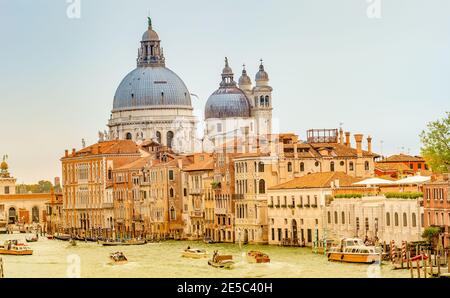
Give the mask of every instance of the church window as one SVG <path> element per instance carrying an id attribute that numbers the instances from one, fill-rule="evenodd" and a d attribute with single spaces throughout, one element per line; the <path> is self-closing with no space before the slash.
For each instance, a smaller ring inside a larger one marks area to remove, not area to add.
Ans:
<path id="1" fill-rule="evenodd" d="M 367 160 L 365 163 L 365 170 L 368 171 L 369 169 L 369 163 Z"/>
<path id="2" fill-rule="evenodd" d="M 265 180 L 263 179 L 262 178 L 259 182 L 259 193 L 261 194 L 265 194 Z"/>
<path id="3" fill-rule="evenodd" d="M 156 133 L 157 142 L 160 144 L 161 144 L 161 134 L 158 130 Z"/>
<path id="4" fill-rule="evenodd" d="M 171 131 L 167 132 L 167 147 L 172 148 L 172 143 L 174 135 L 175 134 Z"/>
<path id="5" fill-rule="evenodd" d="M 129 140 L 133 139 L 132 138 L 132 135 L 129 131 L 126 135 L 126 139 Z"/>
<path id="6" fill-rule="evenodd" d="M 331 162 L 330 165 L 330 171 L 333 172 L 335 171 L 334 162 Z"/>
<path id="7" fill-rule="evenodd" d="M 350 162 L 349 165 L 349 170 L 352 171 L 354 170 L 354 166 L 353 162 Z"/>
<path id="8" fill-rule="evenodd" d="M 304 164 L 302 161 L 300 164 L 300 170 L 302 173 L 305 169 Z"/>
<path id="9" fill-rule="evenodd" d="M 265 97 L 265 106 L 268 107 L 269 107 L 269 97 L 267 94 Z"/>

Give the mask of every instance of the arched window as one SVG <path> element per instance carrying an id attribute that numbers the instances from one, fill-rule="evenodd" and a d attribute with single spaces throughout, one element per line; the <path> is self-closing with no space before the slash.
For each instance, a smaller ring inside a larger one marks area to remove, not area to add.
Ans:
<path id="1" fill-rule="evenodd" d="M 331 213 L 332 212 L 328 211 L 327 216 L 328 223 L 331 224 Z"/>
<path id="2" fill-rule="evenodd" d="M 173 188 L 170 188 L 169 193 L 169 194 L 171 198 L 174 197 L 174 192 Z"/>
<path id="3" fill-rule="evenodd" d="M 260 106 L 263 107 L 264 105 L 264 96 L 261 95 L 260 98 Z"/>
<path id="4" fill-rule="evenodd" d="M 345 224 L 345 214 L 342 210 L 341 216 L 341 220 L 342 222 L 340 223 Z"/>
<path id="5" fill-rule="evenodd" d="M 290 162 L 288 162 L 288 172 L 292 172 L 292 163 Z"/>
<path id="6" fill-rule="evenodd" d="M 300 164 L 300 170 L 302 173 L 305 169 L 304 164 L 302 161 Z"/>
<path id="7" fill-rule="evenodd" d="M 108 170 L 108 180 L 111 180 L 112 178 L 112 170 L 110 167 Z"/>
<path id="8" fill-rule="evenodd" d="M 170 216 L 171 220 L 176 220 L 176 215 L 175 208 L 172 206 L 170 210 Z"/>
<path id="9" fill-rule="evenodd" d="M 369 171 L 369 163 L 367 160 L 365 163 L 365 170 L 368 171 Z"/>
<path id="10" fill-rule="evenodd" d="M 338 224 L 338 214 L 336 210 L 334 213 L 335 224 Z"/>
<path id="11" fill-rule="evenodd" d="M 353 162 L 349 162 L 349 170 L 352 171 L 354 170 L 354 166 Z"/>
<path id="12" fill-rule="evenodd" d="M 259 193 L 261 194 L 265 194 L 265 181 L 266 180 L 262 179 L 260 180 L 259 181 Z"/>
<path id="13" fill-rule="evenodd" d="M 173 142 L 174 133 L 172 131 L 168 131 L 170 132 L 167 132 L 167 147 L 172 148 Z"/>
<path id="14" fill-rule="evenodd" d="M 407 215 L 404 211 L 403 216 L 403 226 L 406 227 L 407 225 Z"/>
<path id="15" fill-rule="evenodd" d="M 10 207 L 12 208 L 9 208 L 8 215 L 9 219 L 8 222 L 9 224 L 13 224 L 16 223 L 17 219 L 17 215 L 16 210 L 14 207 Z"/>
<path id="16" fill-rule="evenodd" d="M 129 131 L 126 135 L 126 139 L 128 140 L 132 140 L 132 135 Z"/>
<path id="17" fill-rule="evenodd" d="M 395 212 L 394 217 L 395 226 L 398 226 L 399 224 L 399 217 L 397 212 L 396 214 Z"/>
<path id="18" fill-rule="evenodd" d="M 331 162 L 330 165 L 330 171 L 333 172 L 334 172 L 335 168 L 334 162 Z"/>
<path id="19" fill-rule="evenodd" d="M 386 225 L 389 226 L 390 226 L 390 214 L 388 211 L 386 214 Z"/>
<path id="20" fill-rule="evenodd" d="M 269 97 L 267 94 L 265 97 L 265 106 L 268 107 L 269 107 Z"/>
<path id="21" fill-rule="evenodd" d="M 259 162 L 258 168 L 258 172 L 264 172 L 264 163 L 263 162 Z"/>
<path id="22" fill-rule="evenodd" d="M 161 144 L 161 134 L 158 130 L 156 133 L 156 138 L 158 143 Z"/>
<path id="23" fill-rule="evenodd" d="M 414 213 L 412 213 L 412 226 L 415 227 L 416 227 L 417 224 L 416 219 L 416 214 Z"/>
<path id="24" fill-rule="evenodd" d="M 36 206 L 35 205 L 32 209 L 32 222 L 35 223 L 39 223 L 39 208 Z"/>

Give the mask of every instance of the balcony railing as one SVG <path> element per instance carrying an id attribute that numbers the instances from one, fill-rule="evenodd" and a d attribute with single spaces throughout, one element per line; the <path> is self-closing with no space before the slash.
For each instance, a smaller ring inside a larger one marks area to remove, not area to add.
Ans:
<path id="1" fill-rule="evenodd" d="M 204 216 L 204 212 L 200 211 L 191 211 L 190 213 L 190 217 L 202 217 Z"/>

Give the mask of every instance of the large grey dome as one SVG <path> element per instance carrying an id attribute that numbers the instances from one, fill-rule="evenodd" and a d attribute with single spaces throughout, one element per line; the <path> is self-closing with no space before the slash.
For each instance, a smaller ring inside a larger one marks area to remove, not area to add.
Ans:
<path id="1" fill-rule="evenodd" d="M 242 90 L 236 87 L 221 87 L 212 94 L 208 99 L 205 108 L 205 119 L 214 118 L 224 118 L 241 117 L 245 118 L 251 116 L 251 106 L 249 101 L 247 97 Z"/>
<path id="2" fill-rule="evenodd" d="M 142 109 L 147 108 L 160 108 L 166 106 L 176 106 L 184 108 L 192 108 L 190 94 L 185 84 L 174 72 L 167 68 L 162 66 L 155 67 L 138 67 L 129 73 L 121 82 L 114 96 L 113 111 L 124 110 Z"/>

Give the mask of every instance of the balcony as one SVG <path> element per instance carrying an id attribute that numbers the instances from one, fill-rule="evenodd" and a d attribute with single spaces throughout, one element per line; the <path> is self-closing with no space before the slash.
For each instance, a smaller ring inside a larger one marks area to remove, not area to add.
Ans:
<path id="1" fill-rule="evenodd" d="M 301 204 L 297 204 L 298 209 L 299 208 L 303 208 L 303 205 Z"/>
<path id="2" fill-rule="evenodd" d="M 190 217 L 199 217 L 203 218 L 204 216 L 204 212 L 200 211 L 191 211 L 190 213 Z"/>
<path id="3" fill-rule="evenodd" d="M 310 204 L 305 204 L 304 206 L 305 208 L 309 208 L 310 206 Z"/>
<path id="4" fill-rule="evenodd" d="M 113 208 L 114 206 L 114 204 L 112 203 L 107 202 L 109 203 L 102 203 L 102 208 L 106 208 L 104 209 L 109 208 Z"/>
<path id="5" fill-rule="evenodd" d="M 283 208 L 286 208 L 288 206 L 284 204 L 280 206 Z"/>
<path id="6" fill-rule="evenodd" d="M 191 188 L 193 189 L 189 189 L 189 194 L 192 195 L 202 195 L 204 192 L 204 190 L 200 188 Z"/>
<path id="7" fill-rule="evenodd" d="M 295 208 L 295 205 L 291 204 L 293 205 L 288 205 L 288 208 L 292 208 L 291 209 Z"/>
<path id="8" fill-rule="evenodd" d="M 244 199 L 244 195 L 242 194 L 233 194 L 232 197 L 233 200 L 240 200 Z"/>

